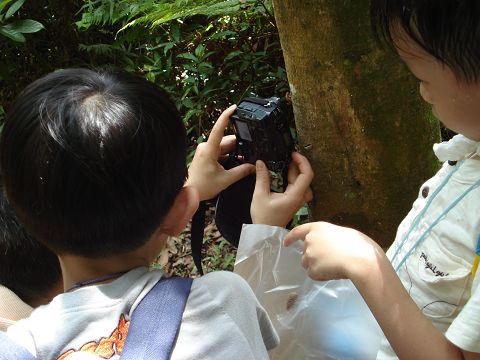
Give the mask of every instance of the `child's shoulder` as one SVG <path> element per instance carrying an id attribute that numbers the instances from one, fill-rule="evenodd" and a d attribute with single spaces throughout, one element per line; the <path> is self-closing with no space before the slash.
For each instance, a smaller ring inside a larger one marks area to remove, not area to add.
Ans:
<path id="1" fill-rule="evenodd" d="M 206 274 L 200 278 L 194 279 L 182 319 L 182 326 L 176 348 L 182 348 L 191 349 L 193 338 L 198 345 L 199 339 L 204 338 L 203 342 L 208 343 L 213 341 L 217 343 L 216 347 L 224 349 L 213 357 L 217 359 L 224 358 L 240 358 L 239 354 L 244 354 L 243 358 L 268 359 L 265 348 L 271 349 L 278 344 L 278 337 L 267 314 L 260 304 L 246 281 L 238 275 L 228 271 L 219 271 Z M 195 353 L 203 354 L 202 350 Z M 213 358 L 211 353 L 208 358 Z"/>
<path id="2" fill-rule="evenodd" d="M 196 292 L 198 289 L 202 289 L 214 296 L 227 296 L 232 294 L 242 294 L 246 296 L 252 296 L 254 299 L 254 294 L 246 281 L 240 276 L 232 272 L 226 271 L 214 271 L 194 280 L 192 286 L 192 291 Z"/>
<path id="3" fill-rule="evenodd" d="M 261 306 L 247 282 L 240 276 L 231 272 L 223 271 L 214 271 L 194 280 L 191 289 L 187 304 L 187 308 L 198 308 L 199 307 L 216 311 L 220 309 L 224 312 L 231 315 L 241 310 L 245 313 L 256 312 Z"/>

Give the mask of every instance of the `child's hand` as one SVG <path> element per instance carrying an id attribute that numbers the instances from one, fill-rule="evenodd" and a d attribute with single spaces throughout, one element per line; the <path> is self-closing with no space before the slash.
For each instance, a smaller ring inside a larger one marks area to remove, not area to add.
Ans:
<path id="1" fill-rule="evenodd" d="M 235 136 L 224 136 L 224 131 L 228 124 L 230 117 L 235 110 L 236 106 L 232 105 L 222 113 L 212 129 L 209 137 L 207 141 L 198 145 L 193 159 L 188 171 L 189 175 L 185 186 L 191 186 L 197 189 L 201 200 L 205 200 L 213 198 L 220 192 L 232 184 L 255 171 L 255 167 L 250 164 L 243 164 L 226 171 L 218 161 L 221 156 L 227 154 L 235 148 L 236 144 Z"/>
<path id="2" fill-rule="evenodd" d="M 304 250 L 302 258 L 302 265 L 308 272 L 309 277 L 315 280 L 350 279 L 362 274 L 370 268 L 370 264 L 377 259 L 376 255 L 379 251 L 383 252 L 375 242 L 364 234 L 354 229 L 338 226 L 325 222 L 315 222 L 301 225 L 295 228 L 287 234 L 284 240 L 284 245 L 289 246 L 298 240 L 304 240 Z"/>
<path id="3" fill-rule="evenodd" d="M 278 193 L 270 192 L 270 179 L 269 172 L 265 164 L 259 160 L 256 165 L 256 183 L 251 206 L 251 216 L 254 224 L 262 224 L 278 226 L 282 227 L 286 226 L 296 212 L 307 202 L 312 200 L 313 195 L 309 186 L 313 178 L 313 171 L 307 159 L 295 151 L 292 155 L 292 161 L 289 167 L 288 176 L 288 185 L 284 193 Z"/>

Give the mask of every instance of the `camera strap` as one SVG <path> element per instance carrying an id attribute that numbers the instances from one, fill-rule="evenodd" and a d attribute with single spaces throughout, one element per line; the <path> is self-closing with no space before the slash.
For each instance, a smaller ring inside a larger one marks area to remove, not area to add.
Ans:
<path id="1" fill-rule="evenodd" d="M 191 227 L 191 247 L 193 260 L 198 272 L 203 276 L 202 259 L 202 255 L 206 212 L 209 207 L 214 207 L 215 212 L 214 217 L 215 223 L 222 237 L 237 248 L 243 224 L 251 224 L 252 220 L 250 214 L 250 205 L 253 197 L 253 193 L 255 186 L 255 175 L 251 174 L 228 187 L 219 194 L 216 198 L 201 202 L 197 211 L 192 218 Z M 221 165 L 226 169 L 230 169 L 242 163 L 232 155 Z"/>
<path id="2" fill-rule="evenodd" d="M 206 201 L 201 201 L 197 210 L 192 218 L 191 227 L 191 248 L 192 256 L 193 260 L 198 272 L 202 275 L 204 275 L 201 261 L 202 257 L 203 242 L 206 210 L 208 206 Z"/>

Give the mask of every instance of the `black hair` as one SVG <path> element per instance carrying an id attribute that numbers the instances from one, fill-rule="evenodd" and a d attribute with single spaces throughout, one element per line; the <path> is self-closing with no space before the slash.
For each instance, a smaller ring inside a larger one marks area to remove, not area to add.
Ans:
<path id="1" fill-rule="evenodd" d="M 19 222 L 2 191 L 0 189 L 0 284 L 10 289 L 25 302 L 31 305 L 37 304 L 45 298 L 49 296 L 56 287 L 60 288 L 61 284 L 61 270 L 57 256 L 28 234 L 26 230 Z"/>
<path id="2" fill-rule="evenodd" d="M 395 45 L 391 35 L 397 25 L 426 52 L 450 68 L 454 72 L 458 79 L 470 83 L 478 81 L 480 74 L 480 2 L 476 0 L 371 0 L 370 8 L 372 27 L 377 40 L 384 41 L 391 46 Z"/>
<path id="3" fill-rule="evenodd" d="M 0 167 L 9 201 L 31 234 L 59 255 L 65 253 L 94 258 L 125 253 L 134 250 L 143 245 L 158 227 L 181 189 L 187 176 L 186 161 L 186 131 L 176 107 L 165 91 L 147 80 L 125 72 L 109 70 L 65 69 L 47 75 L 31 84 L 18 96 L 6 117 L 0 144 Z"/>

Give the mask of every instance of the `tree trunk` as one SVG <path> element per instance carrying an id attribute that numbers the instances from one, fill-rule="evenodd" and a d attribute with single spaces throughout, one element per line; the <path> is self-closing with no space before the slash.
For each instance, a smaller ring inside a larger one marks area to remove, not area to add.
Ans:
<path id="1" fill-rule="evenodd" d="M 418 83 L 392 51 L 379 49 L 371 36 L 368 0 L 272 0 L 291 90 L 301 151 L 310 159 L 315 172 L 313 187 L 315 199 L 311 207 L 312 219 L 328 221 L 357 228 L 375 239 L 381 246 L 386 247 L 393 241 L 397 226 L 409 209 L 416 196 L 419 185 L 439 168 L 432 151 L 432 144 L 440 139 L 439 123 L 430 115 L 430 107 L 423 102 L 418 93 Z"/>

